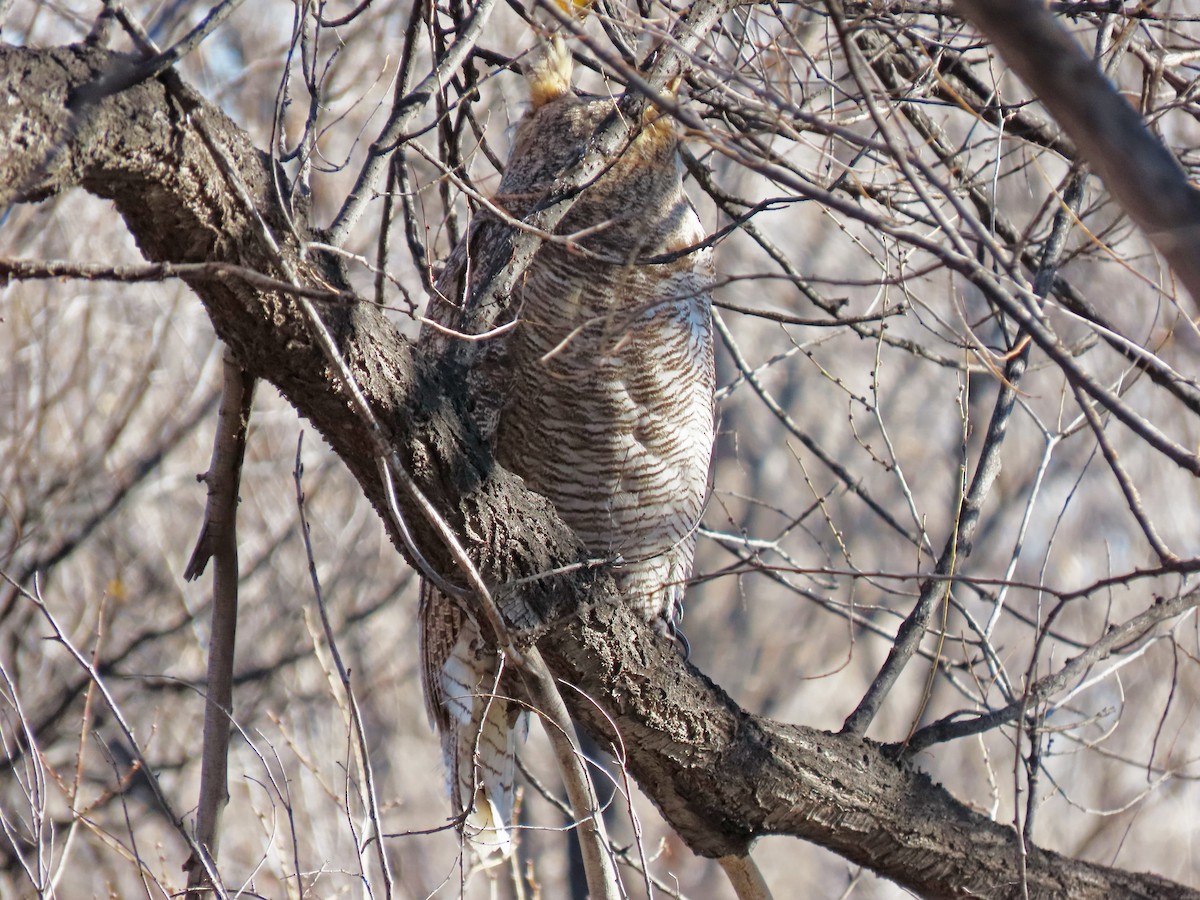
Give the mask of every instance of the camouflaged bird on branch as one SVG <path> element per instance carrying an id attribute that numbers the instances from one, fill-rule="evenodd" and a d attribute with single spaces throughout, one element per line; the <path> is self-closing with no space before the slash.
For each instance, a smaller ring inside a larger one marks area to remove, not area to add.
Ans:
<path id="1" fill-rule="evenodd" d="M 505 231 L 495 212 L 482 211 L 452 253 L 430 306 L 423 342 L 434 353 L 455 355 L 466 368 L 473 413 L 499 462 L 552 502 L 592 555 L 615 561 L 614 576 L 624 600 L 648 621 L 676 634 L 705 498 L 714 433 L 714 388 L 710 250 L 696 248 L 705 235 L 684 190 L 674 122 L 648 106 L 636 134 L 580 194 L 554 231 L 559 240 L 545 240 L 516 284 L 504 315 L 478 315 L 478 282 L 488 267 L 472 264 L 493 254 Z M 442 740 L 449 792 L 470 842 L 483 859 L 502 859 L 512 851 L 514 755 L 527 730 L 527 712 L 488 631 L 463 602 L 426 583 L 421 594 L 422 670 L 428 713 Z M 616 107 L 614 99 L 582 96 L 572 88 L 572 59 L 562 39 L 546 40 L 527 70 L 531 106 L 517 128 L 514 147 L 493 204 L 511 219 L 521 220 L 545 195 L 557 177 L 580 158 L 590 137 Z M 504 327 L 481 339 L 469 332 L 481 319 Z"/>

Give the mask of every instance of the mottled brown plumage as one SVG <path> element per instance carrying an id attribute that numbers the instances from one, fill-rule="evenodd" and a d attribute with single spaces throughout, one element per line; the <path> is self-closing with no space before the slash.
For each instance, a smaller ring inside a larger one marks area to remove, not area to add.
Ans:
<path id="1" fill-rule="evenodd" d="M 713 357 L 710 301 L 711 263 L 708 250 L 695 250 L 658 264 L 645 259 L 690 249 L 704 238 L 699 221 L 684 193 L 676 134 L 671 123 L 651 111 L 633 142 L 582 194 L 557 228 L 558 235 L 577 235 L 581 253 L 559 241 L 543 243 L 514 292 L 517 326 L 499 337 L 469 345 L 429 328 L 423 337 L 432 352 L 460 352 L 470 357 L 474 412 L 500 463 L 524 478 L 530 487 L 550 498 L 591 554 L 621 561 L 613 572 L 623 596 L 647 619 L 672 632 L 678 619 L 705 497 L 713 434 Z M 468 813 L 464 829 L 483 855 L 507 853 L 511 845 L 513 753 L 524 732 L 524 714 L 513 699 L 496 653 L 462 604 L 425 585 L 421 605 L 423 673 L 428 712 L 443 741 L 450 792 L 457 811 Z M 519 125 L 511 156 L 495 202 L 511 216 L 522 217 L 580 154 L 596 127 L 615 108 L 612 99 L 581 98 L 570 89 L 570 56 L 556 39 L 530 68 L 532 108 Z M 452 330 L 472 318 L 460 308 L 471 288 L 472 256 L 484 254 L 496 230 L 483 216 L 451 256 L 428 316 Z"/>

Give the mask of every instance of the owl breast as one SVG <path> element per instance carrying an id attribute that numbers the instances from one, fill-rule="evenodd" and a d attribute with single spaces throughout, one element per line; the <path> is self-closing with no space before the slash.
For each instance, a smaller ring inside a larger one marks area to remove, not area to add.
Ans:
<path id="1" fill-rule="evenodd" d="M 621 561 L 613 572 L 626 599 L 648 619 L 659 617 L 674 625 L 694 550 L 694 534 L 703 508 L 713 436 L 713 365 L 709 262 L 703 250 L 663 264 L 583 263 L 566 248 L 544 247 L 521 292 L 518 330 L 513 338 L 510 388 L 505 400 L 496 442 L 498 459 L 549 498 L 592 554 Z M 656 244 L 690 246 L 700 239 L 700 225 L 689 206 L 670 236 Z"/>

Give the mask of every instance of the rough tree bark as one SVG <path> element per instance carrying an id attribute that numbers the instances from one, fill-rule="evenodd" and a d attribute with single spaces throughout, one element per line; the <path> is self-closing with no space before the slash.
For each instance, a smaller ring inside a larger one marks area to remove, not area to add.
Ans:
<path id="1" fill-rule="evenodd" d="M 565 693 L 573 715 L 600 740 L 612 741 L 615 724 L 629 770 L 693 851 L 710 858 L 741 853 L 761 834 L 786 834 L 813 841 L 927 897 L 1022 897 L 1019 838 L 1012 830 L 973 811 L 923 775 L 871 741 L 771 721 L 748 713 L 647 627 L 614 603 L 611 580 L 601 570 L 569 566 L 583 558 L 578 543 L 547 502 L 491 460 L 460 415 L 463 398 L 438 374 L 371 304 L 354 303 L 334 262 L 302 258 L 273 191 L 268 160 L 233 123 L 168 73 L 112 96 L 95 97 L 90 88 L 125 62 L 120 56 L 78 47 L 44 50 L 0 48 L 0 187 L 0 204 L 32 202 L 78 186 L 112 201 L 149 261 L 194 265 L 184 276 L 244 369 L 273 383 L 330 443 L 386 522 L 390 522 L 370 440 L 285 286 L 285 272 L 239 196 L 241 185 L 276 239 L 288 268 L 302 273 L 305 289 L 324 293 L 318 304 L 327 326 L 411 475 L 464 541 L 515 630 L 537 643 L 554 675 L 582 689 Z M 1153 875 L 1129 873 L 1031 848 L 1025 863 L 1028 897 L 1200 897 L 1198 893 Z M 426 560 L 452 578 L 454 565 L 409 499 L 400 502 Z M 502 586 L 518 578 L 532 578 L 517 596 Z M 279 279 L 279 289 L 264 288 L 262 276 Z M 569 570 L 548 578 L 534 575 L 566 566 Z"/>

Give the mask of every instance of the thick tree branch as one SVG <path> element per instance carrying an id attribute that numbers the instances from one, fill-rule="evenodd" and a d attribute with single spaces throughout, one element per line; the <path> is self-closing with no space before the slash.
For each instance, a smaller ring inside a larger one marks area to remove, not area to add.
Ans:
<path id="1" fill-rule="evenodd" d="M 787 834 L 811 840 L 927 896 L 1021 896 L 1018 837 L 1008 828 L 977 814 L 912 768 L 868 741 L 770 721 L 743 710 L 639 619 L 615 603 L 611 579 L 585 562 L 579 544 L 548 503 L 492 461 L 461 415 L 464 401 L 372 305 L 338 300 L 317 303 L 326 325 L 407 469 L 464 542 L 514 627 L 555 621 L 565 609 L 583 612 L 535 636 L 551 672 L 581 689 L 566 693 L 572 714 L 601 740 L 619 728 L 630 770 L 689 846 L 704 856 L 741 855 L 760 834 Z M 210 139 L 219 142 L 288 261 L 311 286 L 344 285 L 335 263 L 302 260 L 274 198 L 268 161 L 233 124 L 168 74 L 101 101 L 79 119 L 68 108 L 77 89 L 102 77 L 116 59 L 109 53 L 73 48 L 43 51 L 0 48 L 0 88 L 14 101 L 0 107 L 0 185 L 7 186 L 5 202 L 35 200 L 77 186 L 112 200 L 149 261 L 191 263 L 218 261 L 281 277 L 277 263 L 193 124 L 201 116 Z M 289 294 L 200 271 L 186 276 L 220 335 L 246 370 L 272 382 L 330 443 L 388 522 L 373 444 Z M 1033 849 L 1025 862 L 1029 897 L 1200 897 L 1157 876 L 1131 874 Z M 455 571 L 448 554 L 416 509 L 404 508 L 421 552 L 449 578 Z M 519 594 L 504 586 L 524 577 Z"/>

